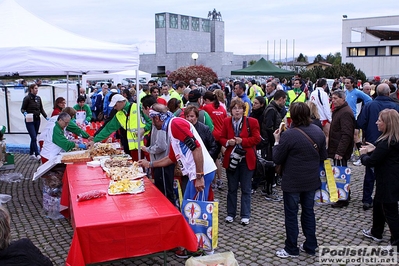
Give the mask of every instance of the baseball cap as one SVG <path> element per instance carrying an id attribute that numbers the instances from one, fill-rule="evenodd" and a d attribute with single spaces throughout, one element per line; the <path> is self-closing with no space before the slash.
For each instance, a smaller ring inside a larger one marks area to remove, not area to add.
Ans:
<path id="1" fill-rule="evenodd" d="M 122 101 L 126 101 L 126 98 L 119 94 L 117 94 L 113 96 L 110 105 L 109 103 L 109 107 L 114 107 L 117 102 Z"/>
<path id="2" fill-rule="evenodd" d="M 380 76 L 376 76 L 374 77 L 375 81 L 380 81 L 381 80 Z"/>
<path id="3" fill-rule="evenodd" d="M 199 90 L 197 89 L 193 89 L 195 90 L 190 91 L 188 95 L 188 98 L 190 102 L 196 102 L 201 96 L 201 94 Z"/>

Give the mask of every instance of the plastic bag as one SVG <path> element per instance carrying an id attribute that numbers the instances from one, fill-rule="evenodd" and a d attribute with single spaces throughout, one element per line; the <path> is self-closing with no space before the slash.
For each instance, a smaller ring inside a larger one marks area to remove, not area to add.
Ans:
<path id="1" fill-rule="evenodd" d="M 98 198 L 103 197 L 105 197 L 107 193 L 106 191 L 98 190 L 91 190 L 93 191 L 89 191 L 82 193 L 78 194 L 77 197 L 77 201 L 84 201 Z"/>
<path id="2" fill-rule="evenodd" d="M 4 204 L 11 200 L 12 196 L 10 195 L 4 194 L 0 194 L 0 205 Z"/>
<path id="3" fill-rule="evenodd" d="M 6 174 L 0 175 L 0 181 L 9 182 L 7 183 L 19 182 L 24 179 L 24 176 L 20 173 L 10 173 Z"/>
<path id="4" fill-rule="evenodd" d="M 219 253 L 207 256 L 193 257 L 190 258 L 186 261 L 185 266 L 234 266 L 238 266 L 238 262 L 236 260 L 234 256 L 234 253 L 230 251 L 230 252 Z"/>

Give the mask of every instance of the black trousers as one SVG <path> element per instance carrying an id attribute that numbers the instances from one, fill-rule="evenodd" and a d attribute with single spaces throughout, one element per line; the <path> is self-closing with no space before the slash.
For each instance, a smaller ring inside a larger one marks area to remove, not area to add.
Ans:
<path id="1" fill-rule="evenodd" d="M 154 171 L 154 183 L 157 188 L 167 197 L 169 201 L 171 201 L 174 206 L 175 204 L 174 192 L 173 188 L 174 176 L 174 172 L 175 164 L 174 164 L 164 167 L 158 167 L 153 169 Z"/>
<path id="2" fill-rule="evenodd" d="M 373 207 L 373 223 L 371 233 L 374 237 L 381 238 L 384 231 L 385 223 L 387 223 L 391 234 L 390 242 L 393 245 L 399 246 L 399 221 L 398 206 L 398 202 L 390 203 L 382 203 L 374 200 Z"/>

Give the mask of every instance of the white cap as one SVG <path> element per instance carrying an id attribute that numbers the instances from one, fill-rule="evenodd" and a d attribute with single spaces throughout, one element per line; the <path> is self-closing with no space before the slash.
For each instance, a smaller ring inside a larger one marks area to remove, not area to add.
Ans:
<path id="1" fill-rule="evenodd" d="M 118 90 L 116 89 L 111 89 L 110 91 L 113 93 L 118 93 Z"/>
<path id="2" fill-rule="evenodd" d="M 122 101 L 126 101 L 126 98 L 119 94 L 114 94 L 116 95 L 113 95 L 111 102 L 109 105 L 109 107 L 114 107 L 117 102 Z"/>

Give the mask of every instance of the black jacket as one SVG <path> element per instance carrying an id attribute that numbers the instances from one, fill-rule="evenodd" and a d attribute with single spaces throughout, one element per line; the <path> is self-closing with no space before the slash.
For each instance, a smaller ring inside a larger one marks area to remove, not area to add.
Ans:
<path id="1" fill-rule="evenodd" d="M 304 131 L 319 147 L 319 152 L 315 149 L 310 141 L 300 131 L 290 128 L 286 131 L 282 133 L 279 144 L 273 147 L 273 161 L 277 164 L 283 165 L 282 180 L 282 185 L 281 187 L 284 192 L 305 192 L 315 190 L 320 187 L 321 184 L 319 172 L 320 162 L 327 158 L 326 143 L 326 139 L 324 134 L 320 128 L 313 124 L 308 125 L 310 126 L 303 126 L 297 127 Z"/>
<path id="2" fill-rule="evenodd" d="M 47 119 L 47 115 L 44 110 L 41 98 L 37 95 L 33 95 L 32 93 L 28 93 L 28 95 L 24 97 L 21 108 L 21 112 L 33 113 L 33 116 L 35 121 L 40 120 L 40 114 L 42 114 Z"/>
<path id="3" fill-rule="evenodd" d="M 392 142 L 388 148 L 388 140 L 383 140 L 376 143 L 376 149 L 369 155 L 361 155 L 362 164 L 370 167 L 374 167 L 375 178 L 376 180 L 376 185 L 375 200 L 379 202 L 386 203 L 393 203 L 399 201 L 399 142 Z"/>
<path id="4" fill-rule="evenodd" d="M 217 156 L 218 156 L 217 151 L 217 145 L 213 135 L 210 130 L 208 126 L 198 121 L 194 126 L 201 138 L 205 146 L 213 160 L 216 160 Z"/>
<path id="5" fill-rule="evenodd" d="M 15 266 L 52 266 L 53 264 L 48 257 L 44 256 L 38 248 L 28 239 L 24 238 L 17 241 L 12 242 L 6 249 L 0 250 L 0 265 Z"/>

